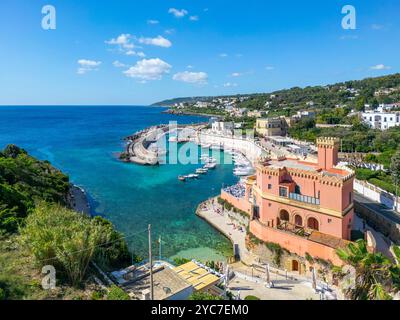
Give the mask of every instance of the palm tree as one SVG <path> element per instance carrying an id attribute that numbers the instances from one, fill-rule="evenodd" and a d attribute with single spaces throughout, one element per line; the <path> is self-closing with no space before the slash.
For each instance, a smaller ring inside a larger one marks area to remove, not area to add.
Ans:
<path id="1" fill-rule="evenodd" d="M 395 256 L 396 260 L 396 263 L 391 266 L 390 271 L 393 283 L 394 290 L 396 291 L 400 291 L 400 246 L 394 246 L 393 248 L 393 252 Z"/>
<path id="2" fill-rule="evenodd" d="M 346 293 L 350 299 L 357 300 L 390 300 L 391 298 L 389 293 L 392 286 L 392 265 L 391 261 L 380 253 L 372 253 L 368 252 L 366 244 L 364 240 L 358 240 L 357 242 L 351 243 L 344 249 L 337 249 L 337 254 L 343 261 L 355 268 L 355 283 L 352 288 L 348 289 Z M 393 274 L 396 274 L 395 269 Z"/>

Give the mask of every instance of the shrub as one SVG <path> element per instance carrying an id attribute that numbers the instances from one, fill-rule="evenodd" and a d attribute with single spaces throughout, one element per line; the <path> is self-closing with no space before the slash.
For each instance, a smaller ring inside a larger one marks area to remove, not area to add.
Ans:
<path id="1" fill-rule="evenodd" d="M 224 300 L 224 298 L 220 296 L 216 296 L 205 292 L 195 292 L 197 293 L 193 293 L 189 298 L 189 300 L 196 301 L 200 301 L 213 300 L 217 301 Z"/>
<path id="2" fill-rule="evenodd" d="M 71 284 L 77 286 L 81 283 L 85 276 L 90 262 L 97 256 L 101 255 L 106 262 L 114 262 L 116 258 L 126 256 L 126 247 L 122 243 L 123 239 L 116 241 L 112 244 L 104 245 L 103 244 L 116 237 L 115 231 L 105 222 L 100 223 L 99 220 L 93 220 L 88 217 L 68 209 L 56 204 L 48 204 L 40 202 L 26 220 L 26 226 L 21 229 L 21 243 L 27 247 L 34 257 L 39 267 L 51 263 L 57 270 L 57 274 L 65 274 Z"/>
<path id="3" fill-rule="evenodd" d="M 131 300 L 128 294 L 122 289 L 115 285 L 111 286 L 113 287 L 110 287 L 107 297 L 108 300 Z"/>
<path id="4" fill-rule="evenodd" d="M 283 253 L 283 249 L 282 248 L 279 244 L 275 243 L 268 242 L 267 244 L 266 242 L 266 246 L 274 255 L 274 261 L 275 265 L 279 267 L 281 264 L 281 258 Z"/>
<path id="5" fill-rule="evenodd" d="M 174 263 L 178 266 L 184 265 L 185 264 L 191 261 L 192 260 L 185 258 L 177 257 L 173 259 Z"/>
<path id="6" fill-rule="evenodd" d="M 94 291 L 91 296 L 91 299 L 94 300 L 102 300 L 104 297 L 104 292 L 102 291 Z"/>
<path id="7" fill-rule="evenodd" d="M 385 181 L 379 180 L 381 179 L 373 178 L 369 180 L 369 182 L 382 189 L 385 190 L 390 193 L 394 194 L 396 191 L 396 189 L 394 185 Z"/>
<path id="8" fill-rule="evenodd" d="M 259 300 L 261 299 L 257 297 L 252 295 L 249 295 L 245 297 L 244 300 L 250 300 L 248 301 L 253 300 Z"/>

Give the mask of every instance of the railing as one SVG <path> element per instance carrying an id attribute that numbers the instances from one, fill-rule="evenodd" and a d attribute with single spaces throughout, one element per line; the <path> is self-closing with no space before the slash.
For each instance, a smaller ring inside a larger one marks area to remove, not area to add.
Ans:
<path id="1" fill-rule="evenodd" d="M 312 197 L 299 194 L 295 193 L 290 193 L 289 195 L 289 199 L 305 203 L 316 205 L 320 205 L 320 199 Z"/>

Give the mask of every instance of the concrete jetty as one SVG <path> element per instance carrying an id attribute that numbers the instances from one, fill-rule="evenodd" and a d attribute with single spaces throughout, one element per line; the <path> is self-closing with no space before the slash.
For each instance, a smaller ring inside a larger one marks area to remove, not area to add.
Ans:
<path id="1" fill-rule="evenodd" d="M 175 126 L 163 125 L 151 127 L 136 133 L 126 139 L 128 142 L 125 152 L 121 153 L 120 159 L 127 162 L 135 163 L 141 165 L 147 165 L 154 166 L 159 164 L 162 156 L 164 155 L 166 150 L 150 150 L 150 146 L 158 141 L 170 133 L 177 130 L 192 129 L 197 132 L 197 131 L 205 126 L 205 124 L 197 124 L 193 125 L 181 125 Z M 187 142 L 188 138 L 184 141 Z"/>

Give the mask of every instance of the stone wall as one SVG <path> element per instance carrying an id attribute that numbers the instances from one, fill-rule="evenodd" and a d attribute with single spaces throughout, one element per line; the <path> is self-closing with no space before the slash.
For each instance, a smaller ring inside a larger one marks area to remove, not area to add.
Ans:
<path id="1" fill-rule="evenodd" d="M 364 206 L 360 202 L 355 201 L 354 203 L 355 207 L 355 211 L 362 219 L 366 220 L 369 225 L 374 229 L 380 232 L 384 235 L 391 239 L 394 243 L 400 243 L 400 224 L 397 224 L 386 218 L 382 214 L 378 214 L 374 211 Z"/>

